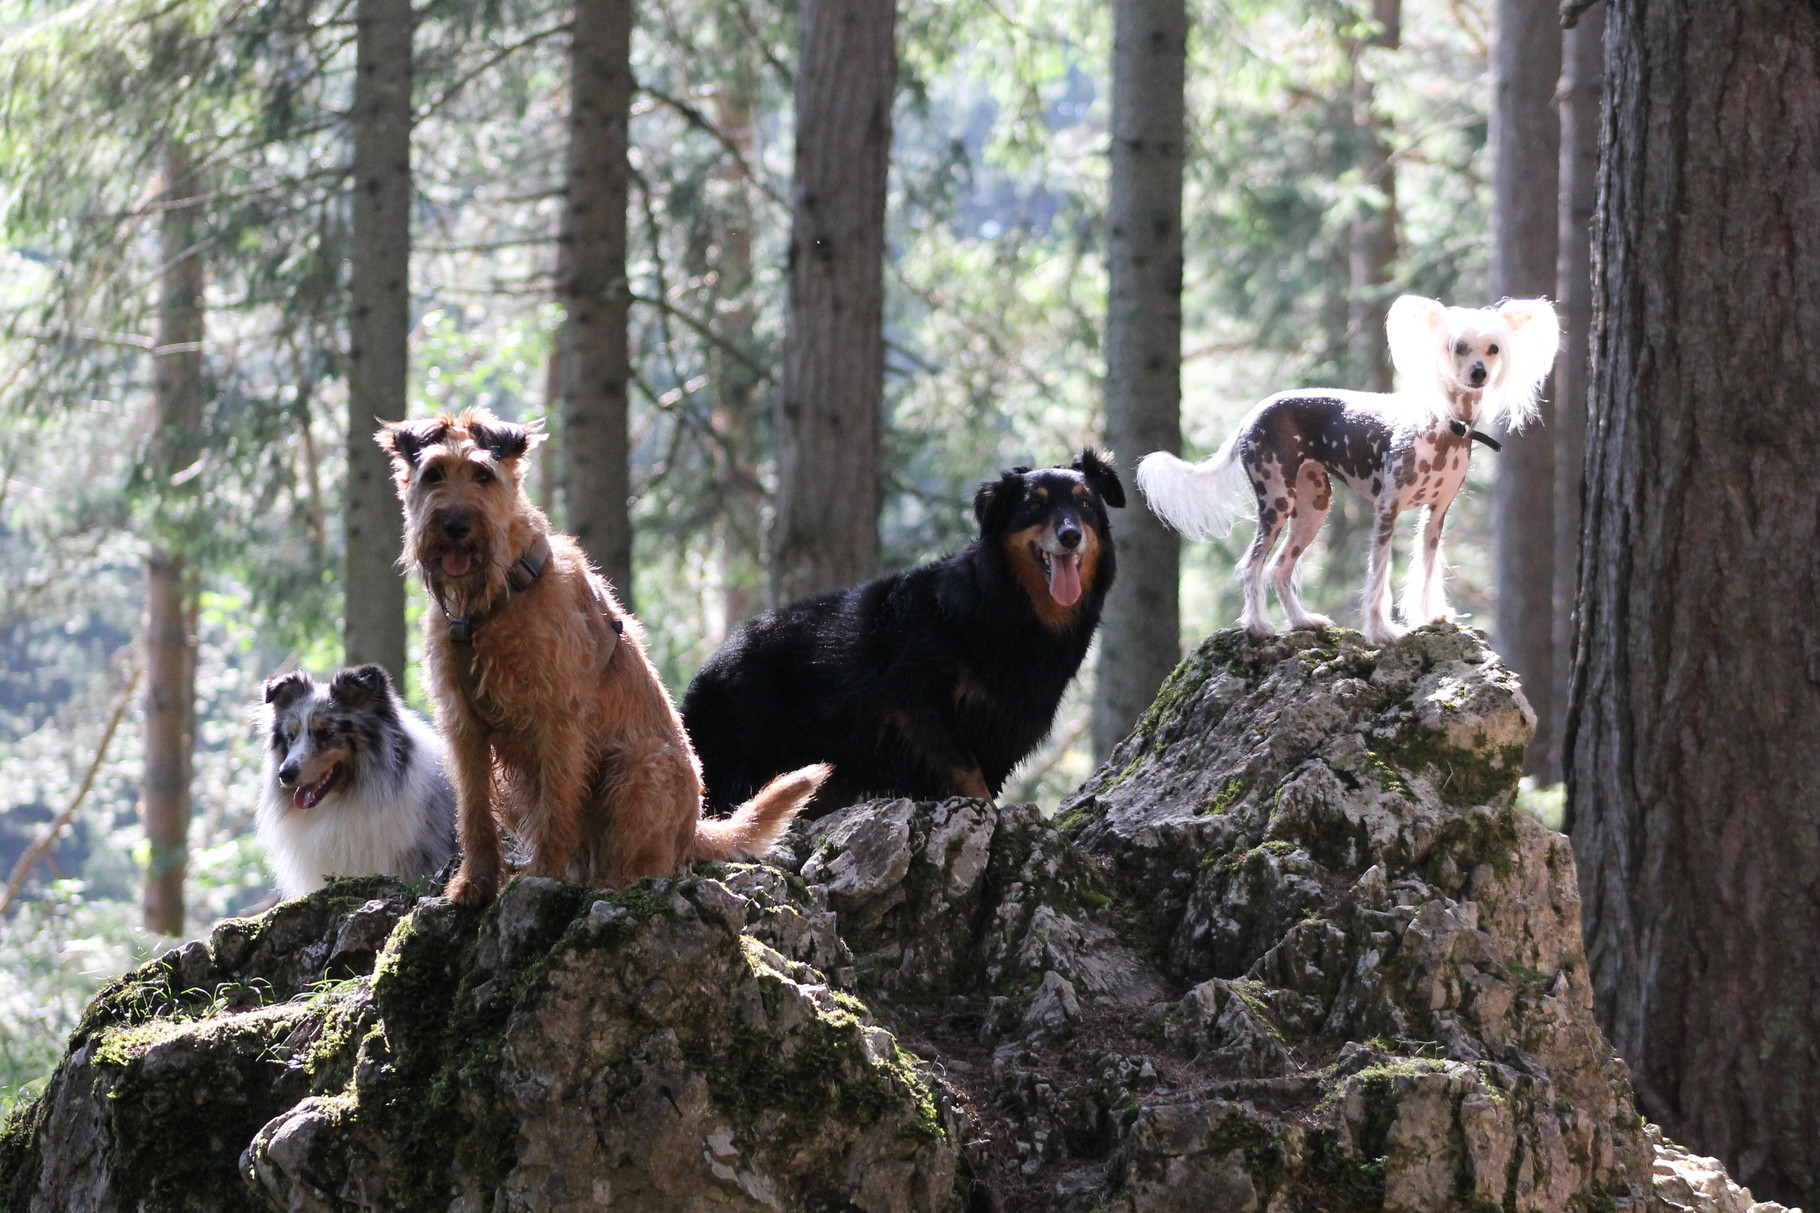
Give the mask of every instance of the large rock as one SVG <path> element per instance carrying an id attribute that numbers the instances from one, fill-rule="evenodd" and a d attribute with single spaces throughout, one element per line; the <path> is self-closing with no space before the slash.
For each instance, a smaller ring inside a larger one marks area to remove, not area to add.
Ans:
<path id="1" fill-rule="evenodd" d="M 1511 807 L 1518 766 L 1533 720 L 1512 677 L 1472 633 L 1439 628 L 1373 651 L 1348 632 L 1260 641 L 1219 633 L 1179 668 L 1137 730 L 1051 824 L 1029 805 L 879 801 L 840 810 L 794 836 L 780 866 L 725 865 L 611 894 L 526 878 L 480 914 L 382 882 L 344 883 L 175 951 L 102 992 L 47 1091 L 0 1134 L 0 1196 L 8 1209 L 626 1209 L 1487 1210 L 1763 1210 L 1715 1164 L 1665 1142 L 1636 1115 L 1623 1067 L 1595 1029 L 1581 951 L 1575 878 L 1568 844 Z"/>

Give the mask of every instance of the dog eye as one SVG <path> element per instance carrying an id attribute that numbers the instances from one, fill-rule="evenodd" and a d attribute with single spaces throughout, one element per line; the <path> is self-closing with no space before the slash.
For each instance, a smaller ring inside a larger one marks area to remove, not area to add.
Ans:
<path id="1" fill-rule="evenodd" d="M 1469 353 L 1469 344 L 1463 341 L 1456 344 L 1454 352 L 1457 356 L 1464 356 Z"/>
<path id="2" fill-rule="evenodd" d="M 495 478 L 493 472 L 484 466 L 480 466 L 476 468 L 475 477 L 475 481 L 479 484 L 487 484 L 492 482 Z"/>
<path id="3" fill-rule="evenodd" d="M 1499 353 L 1499 348 L 1497 344 L 1493 344 L 1488 347 L 1488 354 L 1495 355 Z"/>
<path id="4" fill-rule="evenodd" d="M 440 483 L 446 477 L 441 467 L 431 467 L 423 472 L 421 476 L 422 483 L 429 484 Z"/>

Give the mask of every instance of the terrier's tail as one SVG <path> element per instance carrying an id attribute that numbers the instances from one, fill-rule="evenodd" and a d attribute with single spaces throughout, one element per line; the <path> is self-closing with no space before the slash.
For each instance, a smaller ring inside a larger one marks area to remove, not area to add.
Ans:
<path id="1" fill-rule="evenodd" d="M 1170 526 L 1188 536 L 1202 540 L 1224 536 L 1248 504 L 1241 490 L 1244 477 L 1235 454 L 1238 441 L 1245 427 L 1241 426 L 1213 456 L 1194 465 L 1162 451 L 1145 456 L 1137 466 L 1135 479 L 1153 513 Z"/>
<path id="2" fill-rule="evenodd" d="M 692 848 L 692 857 L 697 860 L 728 860 L 758 856 L 769 850 L 787 830 L 792 820 L 833 772 L 829 764 L 814 764 L 779 776 L 767 783 L 753 798 L 741 805 L 727 818 L 705 818 L 698 822 Z"/>

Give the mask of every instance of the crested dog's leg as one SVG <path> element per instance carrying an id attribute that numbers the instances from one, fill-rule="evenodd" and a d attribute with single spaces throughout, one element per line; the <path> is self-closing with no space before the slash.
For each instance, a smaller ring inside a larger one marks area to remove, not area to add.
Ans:
<path id="1" fill-rule="evenodd" d="M 1423 508 L 1419 511 L 1416 540 L 1413 545 L 1401 603 L 1401 611 L 1404 624 L 1410 627 L 1418 627 L 1430 622 L 1426 607 L 1429 591 L 1428 562 L 1434 553 L 1426 541 L 1427 526 L 1434 515 L 1433 508 Z"/>
<path id="2" fill-rule="evenodd" d="M 462 853 L 462 863 L 445 892 L 457 904 L 480 905 L 490 901 L 498 891 L 503 861 L 496 820 L 492 808 L 493 775 L 491 746 L 481 726 L 458 715 L 446 735 L 457 794 L 458 829 Z"/>
<path id="3" fill-rule="evenodd" d="M 1290 490 L 1283 473 L 1282 465 L 1272 456 L 1270 463 L 1254 462 L 1246 468 L 1258 502 L 1258 530 L 1237 572 L 1243 587 L 1244 601 L 1240 624 L 1250 635 L 1267 638 L 1276 632 L 1269 619 L 1264 584 L 1267 559 L 1288 518 Z"/>
<path id="4" fill-rule="evenodd" d="M 1451 498 L 1438 502 L 1428 511 L 1417 549 L 1422 555 L 1423 588 L 1418 614 L 1410 618 L 1413 623 L 1442 623 L 1451 619 L 1451 611 L 1446 598 L 1441 555 L 1444 521 L 1452 502 Z"/>
<path id="5" fill-rule="evenodd" d="M 1390 577 L 1395 527 L 1400 511 L 1400 502 L 1395 492 L 1388 490 L 1379 495 L 1375 503 L 1375 521 L 1363 607 L 1364 621 L 1363 632 L 1367 642 L 1376 645 L 1388 644 L 1403 634 L 1403 630 L 1391 621 L 1391 588 Z"/>
<path id="6" fill-rule="evenodd" d="M 1299 562 L 1323 524 L 1331 507 L 1332 494 L 1328 473 L 1320 463 L 1309 459 L 1303 463 L 1297 475 L 1295 490 L 1289 495 L 1290 504 L 1288 533 L 1272 565 L 1271 581 L 1286 611 L 1290 629 L 1318 628 L 1324 629 L 1332 626 L 1332 619 L 1306 610 L 1299 597 Z"/>

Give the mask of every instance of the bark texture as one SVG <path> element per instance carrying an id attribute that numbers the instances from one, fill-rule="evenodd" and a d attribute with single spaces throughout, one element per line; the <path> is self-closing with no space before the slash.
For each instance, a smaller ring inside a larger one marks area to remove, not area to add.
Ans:
<path id="1" fill-rule="evenodd" d="M 1597 2 L 1563 37 L 1563 61 L 1559 100 L 1560 129 L 1559 232 L 1556 296 L 1563 341 L 1555 367 L 1554 488 L 1553 680 L 1554 720 L 1565 722 L 1572 669 L 1584 491 L 1588 379 L 1591 367 L 1591 232 L 1597 196 L 1605 7 Z M 1556 728 L 1550 740 L 1548 768 L 1551 775 L 1564 772 L 1565 728 Z"/>
<path id="2" fill-rule="evenodd" d="M 1127 468 L 1152 451 L 1180 452 L 1181 293 L 1183 269 L 1182 196 L 1185 133 L 1184 98 L 1188 20 L 1184 0 L 1117 0 L 1114 11 L 1111 189 L 1109 209 L 1109 290 L 1105 340 L 1107 366 L 1105 439 Z M 1093 711 L 1093 744 L 1096 757 L 1104 757 L 1125 736 L 1179 659 L 1179 538 L 1144 508 L 1128 509 L 1119 523 L 1120 586 L 1105 603 Z"/>
<path id="3" fill-rule="evenodd" d="M 1561 66 L 1561 34 L 1556 7 L 1538 0 L 1499 0 L 1495 16 L 1491 134 L 1493 169 L 1491 288 L 1493 299 L 1548 296 L 1555 290 L 1558 235 L 1559 123 L 1553 103 Z M 1493 637 L 1538 711 L 1538 729 L 1526 763 L 1527 771 L 1554 783 L 1546 762 L 1560 723 L 1555 717 L 1553 642 L 1554 574 L 1554 474 L 1553 409 L 1546 389 L 1540 418 L 1525 433 L 1509 436 L 1499 457 L 1491 507 L 1495 599 Z"/>
<path id="4" fill-rule="evenodd" d="M 563 423 L 568 527 L 630 608 L 634 548 L 629 508 L 628 387 L 632 377 L 628 341 L 629 289 L 627 274 L 628 137 L 632 87 L 630 52 L 633 11 L 630 0 L 577 0 L 570 58 L 571 96 L 561 252 L 563 300 L 567 314 L 564 328 Z"/>
<path id="5" fill-rule="evenodd" d="M 410 161 L 413 15 L 409 0 L 358 0 L 356 7 L 356 81 L 351 118 L 353 133 L 352 263 L 349 326 L 349 378 L 344 573 L 346 662 L 379 662 L 402 687 L 405 669 L 404 585 L 396 564 L 402 547 L 402 521 L 386 457 L 372 439 L 379 422 L 406 416 L 409 319 L 409 217 L 412 189 Z"/>
<path id="6" fill-rule="evenodd" d="M 864 580 L 877 573 L 884 354 L 883 317 L 884 220 L 896 68 L 894 0 L 804 0 L 801 9 L 801 51 L 795 89 L 796 131 L 788 305 L 781 395 L 777 419 L 778 483 L 772 537 L 770 592 L 778 605 Z"/>
<path id="7" fill-rule="evenodd" d="M 185 504 L 194 502 L 206 386 L 203 377 L 204 267 L 198 246 L 202 232 L 201 187 L 190 152 L 177 142 L 167 149 L 160 229 L 160 262 L 157 343 L 153 351 L 154 429 L 149 463 L 157 504 L 155 531 L 147 558 L 146 662 L 147 673 L 143 813 L 150 854 L 142 899 L 147 930 L 177 936 L 185 931 L 184 897 L 195 720 L 196 612 L 195 573 L 184 548 Z"/>
<path id="8" fill-rule="evenodd" d="M 1820 10 L 1807 0 L 1621 0 L 1607 10 L 1605 147 L 1595 239 L 1594 340 L 1585 536 L 1568 767 L 1594 986 L 1603 1023 L 1632 1068 L 1643 1108 L 1678 1142 L 1724 1159 L 1762 1198 L 1820 1205 L 1820 1091 L 1812 1081 L 1820 1046 L 1820 636 L 1820 538 L 1813 477 L 1820 432 L 1820 80 Z"/>

